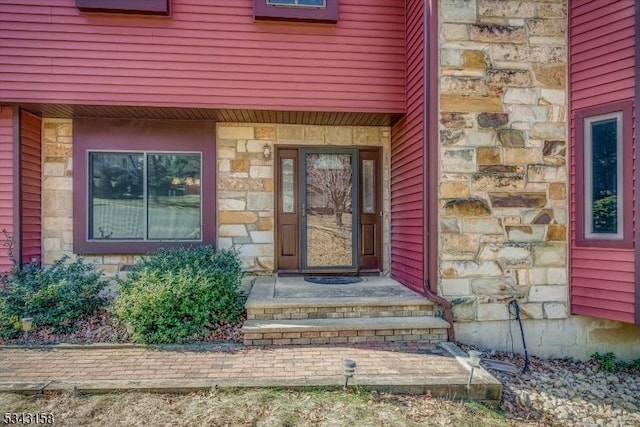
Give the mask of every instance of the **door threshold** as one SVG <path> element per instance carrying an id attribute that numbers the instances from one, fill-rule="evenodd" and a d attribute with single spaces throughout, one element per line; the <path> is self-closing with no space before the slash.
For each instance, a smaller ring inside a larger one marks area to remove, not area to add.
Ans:
<path id="1" fill-rule="evenodd" d="M 278 271 L 277 274 L 280 277 L 293 277 L 316 276 L 360 276 L 359 272 L 355 270 L 305 270 L 303 271 Z"/>

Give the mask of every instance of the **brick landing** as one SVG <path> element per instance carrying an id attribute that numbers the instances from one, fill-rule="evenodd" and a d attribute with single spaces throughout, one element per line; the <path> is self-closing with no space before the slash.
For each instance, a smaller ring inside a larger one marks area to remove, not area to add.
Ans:
<path id="1" fill-rule="evenodd" d="M 450 398 L 466 397 L 492 404 L 498 403 L 503 386 L 484 369 L 476 370 L 469 394 L 465 390 L 470 370 L 466 362 L 466 354 L 450 343 L 435 345 L 413 342 L 409 343 L 371 343 L 367 344 L 249 348 L 239 345 L 224 346 L 216 345 L 173 346 L 151 347 L 107 345 L 77 346 L 57 346 L 37 348 L 22 348 L 0 347 L 0 392 L 40 393 L 61 390 L 73 390 L 96 393 L 124 390 L 163 392 L 185 392 L 217 388 L 266 387 L 302 388 L 309 387 L 340 388 L 343 384 L 341 366 L 343 358 L 353 359 L 357 364 L 355 379 L 349 383 L 363 388 L 406 393 L 425 393 L 429 391 L 432 395 Z"/>
<path id="2" fill-rule="evenodd" d="M 245 345 L 303 345 L 378 342 L 396 342 L 417 341 L 432 343 L 446 341 L 449 324 L 441 318 L 434 315 L 434 304 L 424 297 L 415 293 L 389 277 L 365 277 L 361 283 L 346 285 L 320 285 L 307 283 L 302 277 L 271 277 L 255 279 L 246 304 L 248 318 L 243 327 Z"/>

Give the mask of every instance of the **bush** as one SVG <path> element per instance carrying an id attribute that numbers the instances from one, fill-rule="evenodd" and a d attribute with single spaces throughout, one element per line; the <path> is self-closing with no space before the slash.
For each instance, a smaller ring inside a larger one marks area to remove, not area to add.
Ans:
<path id="1" fill-rule="evenodd" d="M 180 248 L 167 251 L 163 250 L 153 253 L 136 265 L 125 280 L 119 283 L 119 291 L 112 305 L 112 311 L 115 316 L 130 332 L 134 341 L 144 343 L 177 343 L 195 340 L 206 335 L 212 327 L 227 323 L 232 324 L 237 323 L 244 309 L 244 299 L 240 293 L 239 286 L 242 275 L 241 264 L 234 251 L 228 250 L 214 251 L 210 245 L 193 248 Z"/>
<path id="2" fill-rule="evenodd" d="M 27 316 L 32 317 L 36 326 L 47 326 L 58 332 L 70 332 L 76 327 L 77 323 L 103 305 L 106 300 L 98 294 L 108 283 L 101 278 L 103 273 L 96 270 L 93 264 L 87 264 L 80 258 L 71 263 L 67 263 L 69 257 L 65 256 L 52 264 L 49 268 L 45 269 L 33 262 L 19 269 L 14 268 L 12 272 L 0 277 L 0 335 L 6 338 L 11 338 L 19 335 L 21 328 L 20 318 Z"/>

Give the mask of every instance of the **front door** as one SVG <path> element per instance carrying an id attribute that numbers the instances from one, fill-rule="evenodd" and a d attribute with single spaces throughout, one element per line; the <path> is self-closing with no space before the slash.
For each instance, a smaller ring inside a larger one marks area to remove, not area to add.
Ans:
<path id="1" fill-rule="evenodd" d="M 381 253 L 380 153 L 379 149 L 278 147 L 276 158 L 276 220 L 277 224 L 276 243 L 276 261 L 278 271 L 294 273 L 320 273 L 324 272 L 351 273 L 364 271 L 376 273 L 380 271 Z"/>

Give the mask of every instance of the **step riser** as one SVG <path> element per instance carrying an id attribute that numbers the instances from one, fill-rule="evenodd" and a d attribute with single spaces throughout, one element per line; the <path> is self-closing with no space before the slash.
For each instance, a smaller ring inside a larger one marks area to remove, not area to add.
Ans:
<path id="1" fill-rule="evenodd" d="M 324 307 L 292 307 L 270 308 L 247 308 L 247 319 L 254 320 L 274 320 L 297 319 L 349 318 L 365 318 L 388 317 L 411 317 L 434 316 L 433 305 L 428 305 L 420 306 L 417 305 L 413 306 L 358 306 L 346 307 L 342 306 Z"/>
<path id="2" fill-rule="evenodd" d="M 293 345 L 328 344 L 363 343 L 420 341 L 430 343 L 437 343 L 447 340 L 447 330 L 442 328 L 426 328 L 424 329 L 371 330 L 292 332 L 267 332 L 263 333 L 253 332 L 245 332 L 244 337 L 244 344 L 248 346 Z"/>

